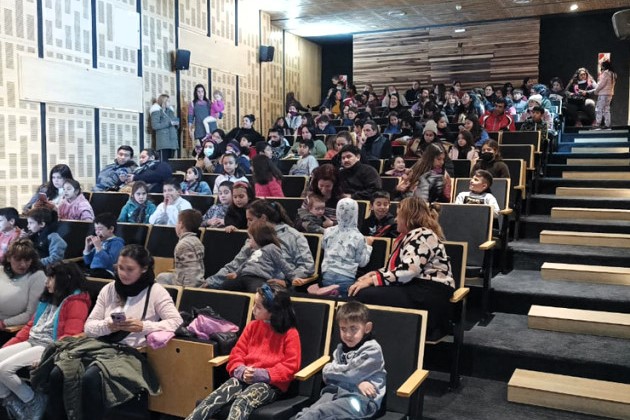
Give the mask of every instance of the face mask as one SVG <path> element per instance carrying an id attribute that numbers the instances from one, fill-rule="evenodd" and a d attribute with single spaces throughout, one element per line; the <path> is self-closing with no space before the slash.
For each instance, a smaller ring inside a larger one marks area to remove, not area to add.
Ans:
<path id="1" fill-rule="evenodd" d="M 272 140 L 270 140 L 270 145 L 273 147 L 279 147 L 280 145 L 280 140 L 276 141 Z"/>
<path id="2" fill-rule="evenodd" d="M 489 162 L 493 160 L 494 158 L 494 153 L 490 152 L 482 152 L 480 156 L 483 161 Z"/>
<path id="3" fill-rule="evenodd" d="M 534 106 L 528 106 L 528 110 L 531 112 L 533 110 Z"/>
<path id="4" fill-rule="evenodd" d="M 214 148 L 205 148 L 204 151 L 205 156 L 207 157 L 211 157 L 214 153 Z"/>

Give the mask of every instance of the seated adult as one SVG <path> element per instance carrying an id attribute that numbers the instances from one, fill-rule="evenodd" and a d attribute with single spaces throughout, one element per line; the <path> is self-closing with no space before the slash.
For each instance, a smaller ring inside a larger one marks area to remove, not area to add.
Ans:
<path id="1" fill-rule="evenodd" d="M 144 181 L 149 187 L 149 193 L 161 193 L 165 181 L 169 180 L 172 176 L 173 171 L 170 165 L 157 159 L 159 154 L 153 149 L 147 148 L 142 150 L 139 160 L 140 166 L 135 169 L 132 174 L 127 176 L 126 183 L 129 184 L 135 181 Z"/>
<path id="2" fill-rule="evenodd" d="M 263 136 L 252 127 L 256 119 L 254 115 L 248 114 L 243 117 L 241 127 L 237 127 L 233 128 L 230 132 L 228 132 L 225 138 L 228 140 L 236 139 L 238 142 L 245 135 L 254 144 L 259 141 L 264 140 Z"/>
<path id="3" fill-rule="evenodd" d="M 38 252 L 30 240 L 21 238 L 13 241 L 6 252 L 0 275 L 0 332 L 6 328 L 26 324 L 35 312 L 40 297 L 45 287 L 46 277 L 42 269 Z M 10 336 L 5 333 L 0 335 L 0 342 L 5 342 Z"/>
<path id="4" fill-rule="evenodd" d="M 309 213 L 308 206 L 307 195 L 312 192 L 321 196 L 325 199 L 325 209 L 324 216 L 336 223 L 336 207 L 339 200 L 344 197 L 339 176 L 339 171 L 331 164 L 323 164 L 314 170 L 311 175 L 309 184 L 306 190 L 302 195 L 304 197 L 304 201 L 301 207 L 298 211 L 298 216 L 301 218 Z"/>
<path id="5" fill-rule="evenodd" d="M 84 326 L 86 337 L 66 339 L 58 342 L 44 353 L 39 367 L 32 372 L 33 386 L 47 386 L 49 390 L 48 410 L 52 418 L 64 418 L 65 412 L 72 418 L 99 420 L 104 418 L 107 407 L 114 407 L 134 398 L 141 389 L 156 395 L 159 389 L 159 384 L 146 359 L 136 348 L 144 346 L 161 336 L 175 331 L 183 322 L 169 294 L 163 286 L 154 282 L 154 261 L 148 251 L 140 245 L 128 245 L 121 251 L 117 264 L 117 274 L 114 280 L 101 289 L 95 305 Z M 82 357 L 77 363 L 62 363 L 70 357 Z M 71 395 L 63 394 L 71 391 Z"/>
<path id="6" fill-rule="evenodd" d="M 513 117 L 509 115 L 505 112 L 507 105 L 506 99 L 501 98 L 494 100 L 494 107 L 491 111 L 487 111 L 479 118 L 479 122 L 482 127 L 488 131 L 492 132 L 503 131 L 515 131 L 515 125 Z"/>
<path id="7" fill-rule="evenodd" d="M 132 147 L 125 145 L 121 145 L 117 151 L 117 156 L 114 161 L 114 162 L 104 167 L 97 176 L 97 180 L 92 190 L 97 192 L 102 191 L 117 191 L 125 183 L 127 176 L 137 167 L 136 163 L 132 160 L 134 152 Z"/>
<path id="8" fill-rule="evenodd" d="M 292 270 L 296 277 L 303 278 L 311 276 L 315 270 L 314 263 L 306 237 L 291 226 L 293 222 L 289 218 L 281 204 L 268 200 L 256 200 L 248 205 L 246 212 L 248 223 L 258 220 L 266 221 L 275 227 L 283 258 Z M 205 280 L 209 288 L 222 288 L 223 284 L 227 279 L 227 275 L 236 271 L 255 251 L 247 240 L 243 247 L 231 262 L 227 264 L 216 273 Z M 273 279 L 284 285 L 284 279 Z"/>
<path id="9" fill-rule="evenodd" d="M 289 153 L 290 149 L 290 145 L 287 139 L 283 137 L 282 130 L 275 128 L 271 128 L 268 132 L 269 138 L 267 142 L 271 147 L 272 151 L 272 161 L 276 163 L 283 158 Z"/>
<path id="10" fill-rule="evenodd" d="M 56 208 L 61 202 L 64 195 L 63 186 L 66 180 L 73 179 L 73 176 L 70 168 L 64 164 L 57 164 L 50 170 L 49 181 L 40 186 L 35 194 L 23 208 L 24 213 L 28 212 L 31 208 L 42 206 L 52 208 Z"/>
<path id="11" fill-rule="evenodd" d="M 13 418 L 28 419 L 40 419 L 45 412 L 47 396 L 40 391 L 36 391 L 15 373 L 19 370 L 38 362 L 47 346 L 66 337 L 81 333 L 90 308 L 90 296 L 85 290 L 85 278 L 75 263 L 56 263 L 46 268 L 47 281 L 45 290 L 41 295 L 36 313 L 20 331 L 0 349 L 0 396 L 7 411 Z"/>
<path id="12" fill-rule="evenodd" d="M 366 152 L 368 159 L 376 160 L 381 159 L 389 159 L 392 155 L 391 143 L 389 139 L 381 134 L 377 123 L 372 120 L 367 120 L 363 126 L 363 135 L 364 143 L 363 148 Z"/>
<path id="13" fill-rule="evenodd" d="M 343 193 L 348 195 L 355 200 L 370 200 L 373 193 L 378 190 L 382 189 L 382 184 L 381 179 L 377 171 L 372 166 L 360 162 L 361 151 L 358 147 L 351 145 L 343 147 L 340 152 L 342 165 L 340 173 L 340 180 Z"/>
<path id="14" fill-rule="evenodd" d="M 397 224 L 400 235 L 395 242 L 390 256 L 384 268 L 361 276 L 349 289 L 349 295 L 364 303 L 391 306 L 424 309 L 428 310 L 428 334 L 437 330 L 444 332 L 448 330 L 449 312 L 449 301 L 455 286 L 450 264 L 443 244 L 444 236 L 438 220 L 437 210 L 418 197 L 410 197 L 401 201 L 396 216 Z"/>
<path id="15" fill-rule="evenodd" d="M 96 216 L 94 220 L 94 235 L 87 236 L 85 240 L 85 247 L 83 251 L 83 255 L 84 263 L 89 267 L 87 274 L 90 276 L 102 278 L 114 278 L 114 265 L 117 260 L 121 250 L 125 245 L 124 239 L 115 235 L 115 230 L 117 226 L 117 217 L 111 213 L 104 213 Z"/>

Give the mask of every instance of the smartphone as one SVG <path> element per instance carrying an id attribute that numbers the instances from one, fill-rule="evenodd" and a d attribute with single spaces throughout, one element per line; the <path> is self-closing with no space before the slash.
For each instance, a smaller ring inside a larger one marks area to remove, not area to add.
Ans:
<path id="1" fill-rule="evenodd" d="M 39 200 L 44 201 L 48 201 L 48 199 L 46 193 L 41 192 L 40 194 L 39 192 Z"/>
<path id="2" fill-rule="evenodd" d="M 111 317 L 114 323 L 118 323 L 123 322 L 126 320 L 126 316 L 124 312 L 113 312 L 115 313 L 111 313 Z"/>

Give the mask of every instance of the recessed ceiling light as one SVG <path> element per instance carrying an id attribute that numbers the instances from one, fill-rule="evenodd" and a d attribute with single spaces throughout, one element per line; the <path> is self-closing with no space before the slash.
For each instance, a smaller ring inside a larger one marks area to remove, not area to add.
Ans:
<path id="1" fill-rule="evenodd" d="M 456 4 L 455 7 L 456 10 L 459 11 L 462 9 L 462 5 L 460 4 Z"/>
<path id="2" fill-rule="evenodd" d="M 514 0 L 512 1 L 516 4 L 527 4 L 531 3 L 531 0 Z"/>
<path id="3" fill-rule="evenodd" d="M 461 33 L 466 32 L 466 29 L 464 28 L 458 28 L 453 31 L 456 33 Z"/>
<path id="4" fill-rule="evenodd" d="M 578 4 L 572 4 L 570 7 L 570 11 L 576 11 L 578 8 L 579 7 Z"/>
<path id="5" fill-rule="evenodd" d="M 405 16 L 407 13 L 405 11 L 399 10 L 391 10 L 393 11 L 389 11 L 388 14 L 390 16 L 398 17 Z"/>

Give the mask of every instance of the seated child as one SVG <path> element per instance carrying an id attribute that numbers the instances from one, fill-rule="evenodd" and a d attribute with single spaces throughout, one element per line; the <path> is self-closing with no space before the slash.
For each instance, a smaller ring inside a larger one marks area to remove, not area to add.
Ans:
<path id="1" fill-rule="evenodd" d="M 205 227 L 218 228 L 224 226 L 224 220 L 227 210 L 232 203 L 232 192 L 233 182 L 229 181 L 223 181 L 219 187 L 218 196 L 218 203 L 211 206 L 203 217 L 202 226 Z"/>
<path id="2" fill-rule="evenodd" d="M 391 161 L 391 169 L 385 172 L 385 175 L 388 176 L 402 177 L 404 175 L 409 173 L 410 169 L 406 168 L 406 165 L 403 156 L 395 156 Z"/>
<path id="3" fill-rule="evenodd" d="M 179 213 L 178 218 L 178 222 L 175 227 L 179 240 L 174 250 L 175 269 L 175 273 L 160 273 L 156 278 L 157 282 L 162 284 L 182 286 L 187 287 L 197 287 L 201 285 L 204 279 L 205 270 L 204 261 L 205 248 L 197 236 L 202 218 L 200 211 L 189 209 Z"/>
<path id="4" fill-rule="evenodd" d="M 251 184 L 239 181 L 234 183 L 232 190 L 232 203 L 227 209 L 224 220 L 225 227 L 225 231 L 229 233 L 239 229 L 246 229 L 248 225 L 246 215 L 246 211 L 247 205 L 255 199 L 255 194 L 250 185 Z"/>
<path id="5" fill-rule="evenodd" d="M 188 168 L 185 176 L 185 180 L 181 182 L 181 189 L 183 194 L 188 195 L 195 195 L 199 194 L 206 195 L 211 195 L 212 192 L 207 182 L 203 181 L 203 173 L 201 168 L 195 166 Z"/>
<path id="6" fill-rule="evenodd" d="M 46 266 L 54 262 L 63 260 L 67 246 L 67 242 L 56 233 L 58 217 L 56 211 L 43 207 L 39 207 L 31 210 L 27 213 L 27 225 L 28 231 L 21 234 L 22 237 L 28 236 L 35 246 L 39 254 L 41 264 Z"/>
<path id="7" fill-rule="evenodd" d="M 333 419 L 351 419 L 372 418 L 379 410 L 383 399 L 386 393 L 386 373 L 383 354 L 379 344 L 371 335 L 373 324 L 369 320 L 369 310 L 365 305 L 357 301 L 349 301 L 338 309 L 335 317 L 339 327 L 341 342 L 334 351 L 332 361 L 323 367 L 323 380 L 326 385 L 322 390 L 320 398 L 311 406 L 302 410 L 295 418 L 300 420 Z"/>
<path id="8" fill-rule="evenodd" d="M 314 143 L 312 140 L 308 140 L 301 138 L 298 140 L 299 145 L 298 150 L 298 154 L 300 157 L 290 170 L 288 175 L 301 175 L 310 176 L 313 170 L 319 166 L 319 164 L 315 158 L 311 154 L 311 152 L 314 147 Z"/>
<path id="9" fill-rule="evenodd" d="M 531 110 L 531 115 L 527 117 L 521 126 L 519 131 L 537 131 L 541 132 L 541 140 L 543 141 L 547 140 L 548 136 L 548 125 L 544 119 L 545 111 L 546 111 L 541 105 L 535 105 Z"/>
<path id="10" fill-rule="evenodd" d="M 222 167 L 216 169 L 222 173 L 215 179 L 213 191 L 214 194 L 218 194 L 218 186 L 224 181 L 230 181 L 235 183 L 241 181 L 247 183 L 249 182 L 243 171 L 242 171 L 237 162 L 237 156 L 233 154 L 225 154 L 220 158 L 220 162 Z"/>
<path id="11" fill-rule="evenodd" d="M 281 273 L 290 285 L 290 281 L 296 278 L 292 269 L 284 260 L 275 228 L 267 222 L 259 219 L 252 222 L 248 227 L 249 245 L 255 250 L 245 262 L 235 272 L 227 274 L 227 281 L 223 283 L 222 288 L 226 290 L 250 292 L 254 292 L 269 280 L 282 278 Z"/>
<path id="12" fill-rule="evenodd" d="M 368 219 L 363 222 L 361 229 L 361 233 L 366 236 L 377 237 L 382 237 L 397 238 L 398 236 L 396 218 L 389 212 L 390 204 L 390 194 L 385 191 L 377 191 L 372 195 L 371 204 L 371 213 Z"/>
<path id="13" fill-rule="evenodd" d="M 253 177 L 255 193 L 256 197 L 284 197 L 284 193 L 282 187 L 283 174 L 275 165 L 271 159 L 264 155 L 257 156 L 252 161 Z"/>
<path id="14" fill-rule="evenodd" d="M 135 181 L 132 188 L 129 199 L 122 209 L 117 222 L 140 223 L 148 223 L 151 215 L 155 212 L 156 208 L 155 204 L 150 200 L 148 198 L 148 185 L 143 181 Z"/>
<path id="15" fill-rule="evenodd" d="M 337 285 L 339 296 L 347 297 L 349 287 L 354 283 L 358 267 L 362 267 L 368 264 L 372 250 L 371 239 L 367 239 L 362 235 L 357 226 L 358 220 L 358 204 L 354 199 L 344 198 L 337 203 L 336 212 L 338 225 L 327 229 L 324 233 L 322 247 L 324 254 L 322 265 L 322 283 L 324 287 Z"/>
<path id="16" fill-rule="evenodd" d="M 181 211 L 192 208 L 191 203 L 180 196 L 181 192 L 181 186 L 174 178 L 164 183 L 163 188 L 164 201 L 158 205 L 154 213 L 149 218 L 149 223 L 154 224 L 171 225 L 173 226 L 177 224 L 178 216 Z"/>
<path id="17" fill-rule="evenodd" d="M 254 299 L 253 320 L 247 324 L 231 352 L 226 368 L 230 378 L 201 402 L 185 420 L 203 420 L 211 418 L 224 406 L 230 405 L 229 419 L 246 420 L 254 409 L 274 401 L 288 390 L 290 384 L 300 367 L 301 355 L 300 339 L 296 326 L 296 319 L 289 295 L 286 291 L 278 287 L 264 284 L 256 292 Z"/>
<path id="18" fill-rule="evenodd" d="M 308 213 L 301 212 L 296 219 L 295 227 L 298 231 L 310 233 L 316 233 L 323 234 L 326 228 L 334 226 L 334 222 L 324 216 L 326 201 L 324 197 L 319 194 L 311 192 L 307 196 L 307 205 Z"/>
<path id="19" fill-rule="evenodd" d="M 63 191 L 64 189 L 63 199 L 59 205 L 58 210 L 58 215 L 59 219 L 77 220 L 94 221 L 94 213 L 91 205 L 87 199 L 83 194 L 79 182 L 73 179 L 68 179 L 64 181 Z"/>
<path id="20" fill-rule="evenodd" d="M 15 225 L 19 219 L 19 215 L 16 209 L 12 207 L 6 207 L 4 208 L 0 208 L 0 263 L 4 262 L 4 256 L 10 244 L 20 237 L 22 230 Z"/>
<path id="21" fill-rule="evenodd" d="M 469 184 L 469 191 L 459 193 L 456 198 L 455 204 L 483 204 L 490 205 L 493 209 L 494 216 L 498 217 L 500 209 L 496 199 L 490 191 L 493 181 L 492 175 L 487 171 L 479 169 L 474 172 L 474 175 Z"/>
<path id="22" fill-rule="evenodd" d="M 90 276 L 102 278 L 114 278 L 114 264 L 117 262 L 120 252 L 125 245 L 124 239 L 114 235 L 117 224 L 115 216 L 110 213 L 104 213 L 96 216 L 94 223 L 94 227 L 95 235 L 85 237 L 85 247 L 83 251 L 83 256 L 84 262 L 89 268 L 86 274 Z"/>

